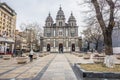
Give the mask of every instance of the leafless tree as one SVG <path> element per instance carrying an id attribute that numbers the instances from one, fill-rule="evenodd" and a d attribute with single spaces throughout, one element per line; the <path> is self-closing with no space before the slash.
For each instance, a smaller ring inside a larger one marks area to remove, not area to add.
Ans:
<path id="1" fill-rule="evenodd" d="M 99 42 L 103 39 L 102 34 L 102 30 L 101 32 L 100 26 L 99 28 L 97 23 L 96 25 L 88 27 L 87 26 L 87 30 L 86 28 L 82 33 L 84 36 L 85 42 L 86 40 L 88 44 L 88 48 L 89 50 L 89 45 L 91 42 L 96 44 L 95 50 L 98 50 Z"/>
<path id="2" fill-rule="evenodd" d="M 111 55 L 113 54 L 112 43 L 112 33 L 114 26 L 115 28 L 116 21 L 118 21 L 118 19 L 120 16 L 120 0 L 85 0 L 84 2 L 91 8 L 89 9 L 91 10 L 87 11 L 89 15 L 89 17 L 87 19 L 87 23 L 90 25 L 92 25 L 96 23 L 100 23 L 99 24 L 101 28 L 104 39 L 104 42 L 105 52 L 107 55 Z"/>
<path id="3" fill-rule="evenodd" d="M 43 31 L 39 24 L 37 23 L 32 23 L 28 24 L 22 23 L 21 26 L 20 26 L 22 30 L 25 34 L 23 34 L 23 37 L 25 37 L 27 41 L 29 48 L 31 44 L 34 44 L 34 47 L 38 48 L 40 44 L 39 45 L 40 40 L 40 36 L 44 35 L 43 34 Z"/>

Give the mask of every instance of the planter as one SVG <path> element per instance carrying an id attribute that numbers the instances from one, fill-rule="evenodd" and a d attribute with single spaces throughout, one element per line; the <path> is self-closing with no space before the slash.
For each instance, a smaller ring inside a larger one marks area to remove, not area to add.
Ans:
<path id="1" fill-rule="evenodd" d="M 11 55 L 3 55 L 3 59 L 5 60 L 9 60 L 11 57 Z"/>
<path id="2" fill-rule="evenodd" d="M 90 55 L 84 55 L 83 58 L 86 59 L 90 59 Z"/>
<path id="3" fill-rule="evenodd" d="M 43 57 L 44 55 L 45 54 L 40 54 L 39 57 Z"/>
<path id="4" fill-rule="evenodd" d="M 99 57 L 105 57 L 105 55 L 103 54 L 99 54 Z"/>
<path id="5" fill-rule="evenodd" d="M 22 57 L 26 57 L 27 55 L 26 54 L 22 54 Z"/>
<path id="6" fill-rule="evenodd" d="M 116 57 L 118 58 L 116 59 L 119 59 L 120 61 L 120 55 Z"/>
<path id="7" fill-rule="evenodd" d="M 33 56 L 33 59 L 37 59 L 37 55 L 35 53 Z"/>
<path id="8" fill-rule="evenodd" d="M 83 54 L 78 54 L 78 57 L 83 57 Z"/>
<path id="9" fill-rule="evenodd" d="M 105 57 L 105 54 L 94 54 L 94 57 Z"/>
<path id="10" fill-rule="evenodd" d="M 115 80 L 119 80 L 120 78 L 120 72 L 98 72 L 90 71 L 86 71 L 83 69 L 81 69 L 79 64 L 74 64 L 74 68 L 75 68 L 78 74 L 82 79 L 82 80 L 86 79 L 85 80 L 89 79 L 90 80 L 110 80 L 108 79 L 112 80 L 110 79 Z"/>
<path id="11" fill-rule="evenodd" d="M 43 55 L 45 56 L 49 54 L 45 53 Z"/>
<path id="12" fill-rule="evenodd" d="M 94 63 L 104 63 L 104 57 L 96 57 L 92 60 L 94 60 Z"/>
<path id="13" fill-rule="evenodd" d="M 77 53 L 73 53 L 77 56 L 80 54 Z"/>
<path id="14" fill-rule="evenodd" d="M 27 63 L 27 57 L 17 57 L 16 60 L 18 64 L 22 64 Z"/>

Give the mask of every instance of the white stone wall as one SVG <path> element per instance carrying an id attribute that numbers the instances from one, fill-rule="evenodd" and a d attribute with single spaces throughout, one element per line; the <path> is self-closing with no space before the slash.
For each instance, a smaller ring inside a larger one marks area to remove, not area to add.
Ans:
<path id="1" fill-rule="evenodd" d="M 116 54 L 120 54 L 120 47 L 113 47 L 113 53 Z"/>
<path id="2" fill-rule="evenodd" d="M 114 27 L 112 35 L 112 39 L 113 51 L 114 54 L 120 53 L 120 29 L 118 27 Z"/>

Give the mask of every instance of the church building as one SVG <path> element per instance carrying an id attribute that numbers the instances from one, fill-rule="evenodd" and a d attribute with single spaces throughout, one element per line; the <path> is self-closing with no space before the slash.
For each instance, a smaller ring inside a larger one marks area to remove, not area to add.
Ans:
<path id="1" fill-rule="evenodd" d="M 56 17 L 56 21 L 54 22 L 52 17 L 50 13 L 49 14 L 47 18 L 46 19 L 44 29 L 44 35 L 42 43 L 43 45 L 43 52 L 62 52 L 60 53 L 67 52 L 79 52 L 80 50 L 81 44 L 80 46 L 81 40 L 80 36 L 79 38 L 78 35 L 78 25 L 77 27 L 75 16 L 74 18 L 73 13 L 71 13 L 69 18 L 66 24 L 66 19 L 63 11 L 61 7 L 60 7 L 57 13 Z"/>

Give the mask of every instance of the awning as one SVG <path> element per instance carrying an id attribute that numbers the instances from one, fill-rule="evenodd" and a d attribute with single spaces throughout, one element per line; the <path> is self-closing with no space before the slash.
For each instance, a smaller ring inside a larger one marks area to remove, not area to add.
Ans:
<path id="1" fill-rule="evenodd" d="M 15 42 L 12 38 L 8 38 L 0 37 L 0 42 L 10 43 L 14 43 Z"/>

